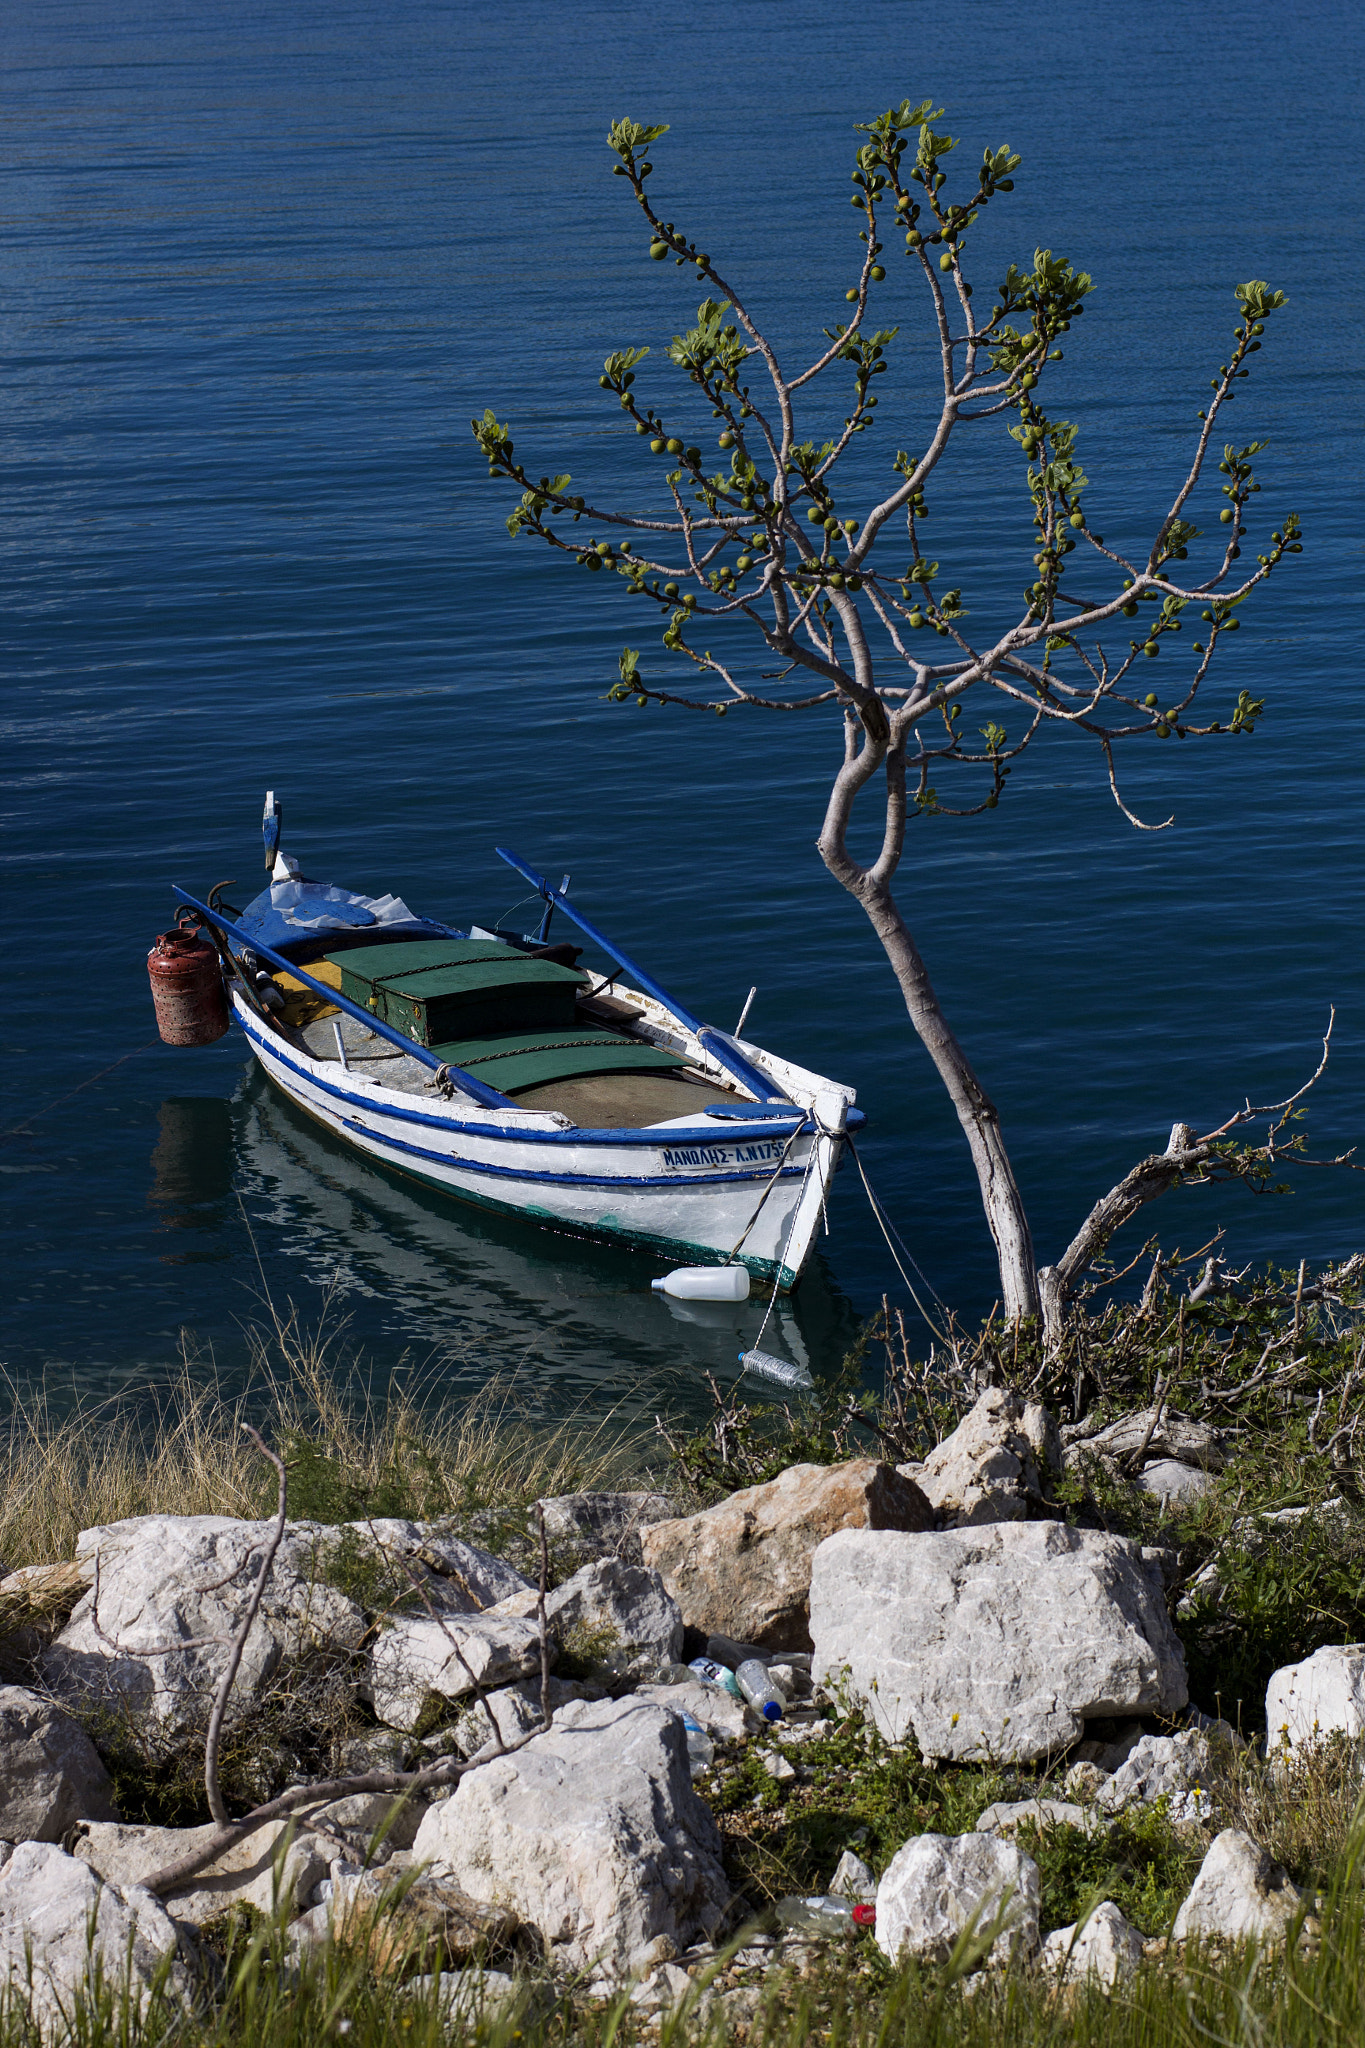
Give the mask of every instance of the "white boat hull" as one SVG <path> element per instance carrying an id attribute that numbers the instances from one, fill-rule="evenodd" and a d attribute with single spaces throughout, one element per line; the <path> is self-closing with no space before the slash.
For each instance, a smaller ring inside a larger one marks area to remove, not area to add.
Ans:
<path id="1" fill-rule="evenodd" d="M 587 1132 L 555 1113 L 484 1108 L 465 1096 L 413 1095 L 315 1057 L 268 1028 L 234 990 L 233 1008 L 262 1069 L 286 1096 L 360 1154 L 463 1201 L 594 1238 L 630 1245 L 674 1262 L 718 1262 L 736 1256 L 751 1272 L 789 1290 L 797 1281 L 822 1223 L 828 1186 L 843 1151 L 843 1129 L 854 1093 L 739 1040 L 732 1041 L 811 1117 L 798 1130 L 795 1109 L 785 1128 L 759 1118 L 737 1122 L 691 1117 L 640 1129 Z M 731 1085 L 714 1058 L 647 997 L 622 990 L 652 1015 L 650 1036 Z"/>

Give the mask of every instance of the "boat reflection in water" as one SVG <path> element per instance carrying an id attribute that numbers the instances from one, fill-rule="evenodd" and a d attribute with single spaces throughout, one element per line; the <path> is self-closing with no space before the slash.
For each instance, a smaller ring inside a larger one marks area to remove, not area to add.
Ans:
<path id="1" fill-rule="evenodd" d="M 542 1414 L 616 1411 L 624 1418 L 649 1418 L 662 1409 L 701 1419 L 710 1409 L 709 1372 L 725 1387 L 739 1378 L 738 1353 L 754 1343 L 768 1301 L 765 1287 L 744 1303 L 678 1302 L 651 1292 L 649 1283 L 664 1267 L 648 1256 L 593 1244 L 443 1198 L 356 1154 L 280 1095 L 253 1066 L 236 1092 L 232 1108 L 236 1178 L 272 1293 L 298 1300 L 300 1280 L 331 1291 L 374 1366 L 393 1343 L 419 1364 L 434 1358 L 440 1384 L 466 1393 L 494 1379 L 514 1379 Z M 854 1340 L 857 1318 L 817 1258 L 794 1294 L 779 1297 L 764 1334 L 764 1347 L 784 1353 L 819 1377 L 835 1369 Z M 770 1400 L 772 1390 L 749 1378 L 745 1397 Z"/>
<path id="2" fill-rule="evenodd" d="M 148 1201 L 165 1230 L 188 1234 L 188 1239 L 158 1253 L 161 1264 L 221 1263 L 233 1256 L 224 1229 L 233 1200 L 234 1112 L 232 1104 L 218 1096 L 167 1097 L 157 1108 L 158 1136 L 152 1155 Z"/>

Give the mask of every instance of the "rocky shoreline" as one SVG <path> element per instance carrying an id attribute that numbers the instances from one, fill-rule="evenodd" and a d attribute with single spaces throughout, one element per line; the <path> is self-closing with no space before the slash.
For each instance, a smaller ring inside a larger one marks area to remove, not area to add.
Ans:
<path id="1" fill-rule="evenodd" d="M 214 1972 L 215 1930 L 244 1909 L 273 1919 L 298 1960 L 339 1945 L 379 1972 L 420 1979 L 465 2014 L 542 1982 L 590 1999 L 626 1992 L 641 2019 L 703 1996 L 708 2014 L 742 2026 L 774 1977 L 830 1938 L 872 1942 L 889 1961 L 941 1962 L 975 1940 L 979 1965 L 1114 1987 L 1155 1948 L 1109 1899 L 1076 1924 L 1048 1925 L 1031 1841 L 1060 1828 L 1088 1838 L 1155 1807 L 1205 1852 L 1168 1940 L 1312 1937 L 1312 1903 L 1246 1831 L 1220 1824 L 1218 1776 L 1243 1745 L 1231 1725 L 1191 1704 L 1165 1549 L 1068 1521 L 1059 1500 L 1082 1460 L 1137 1459 L 1137 1484 L 1178 1500 L 1209 1484 L 1227 1449 L 1216 1430 L 1162 1407 L 1063 1432 L 1042 1405 L 990 1387 L 926 1460 L 801 1465 L 688 1515 L 657 1491 L 548 1498 L 501 1554 L 446 1525 L 378 1518 L 344 1525 L 155 1514 L 81 1533 L 76 1558 L 0 1577 L 0 1645 L 11 1682 L 0 1690 L 0 1971 L 43 2029 L 60 2031 L 94 1965 L 126 1976 L 130 1995 L 191 2000 Z M 933 1767 L 974 1767 L 1003 1790 L 963 1833 L 912 1833 L 875 1870 L 846 1844 L 813 1901 L 772 1910 L 733 1883 L 714 1807 L 734 1811 L 737 1784 L 799 1787 L 860 1738 Z M 1270 1747 L 1280 1762 L 1365 1729 L 1365 1651 L 1330 1645 L 1270 1680 Z M 225 1844 L 219 1822 L 170 1827 L 121 1815 L 116 1787 L 136 1757 L 150 1776 L 195 1751 L 216 1697 L 237 1811 L 263 1810 Z M 735 1696 L 729 1673 L 750 1658 L 766 1669 L 776 1720 Z"/>

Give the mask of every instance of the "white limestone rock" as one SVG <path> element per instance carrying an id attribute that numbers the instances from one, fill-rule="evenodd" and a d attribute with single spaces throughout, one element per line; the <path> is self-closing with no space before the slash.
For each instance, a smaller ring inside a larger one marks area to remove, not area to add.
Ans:
<path id="1" fill-rule="evenodd" d="M 1182 1650 L 1167 1616 L 1159 1576 L 1128 1540 L 1048 1522 L 1008 1522 L 938 1533 L 845 1530 L 825 1540 L 815 1553 L 811 1590 L 814 1679 L 833 1692 L 846 1680 L 893 1741 L 912 1732 L 925 1756 L 964 1759 L 985 1755 L 1025 1761 L 1067 1748 L 1082 1736 L 1086 1718 L 1137 1713 L 1174 1714 L 1188 1697 Z"/>
<path id="2" fill-rule="evenodd" d="M 698 1680 L 692 1683 L 637 1686 L 634 1696 L 652 1703 L 671 1713 L 689 1715 L 716 1741 L 735 1743 L 743 1741 L 757 1725 L 757 1717 L 743 1703 L 721 1689 Z"/>
<path id="3" fill-rule="evenodd" d="M 423 1975 L 407 1980 L 405 1990 L 415 1998 L 435 1997 L 445 2024 L 474 2028 L 480 2019 L 492 2019 L 499 2016 L 521 1996 L 523 1987 L 508 1973 L 472 1965 L 463 1969 Z"/>
<path id="4" fill-rule="evenodd" d="M 1169 1459 L 1214 1472 L 1221 1470 L 1226 1461 L 1228 1441 L 1223 1433 L 1180 1412 L 1166 1404 L 1149 1435 L 1154 1413 L 1150 1407 L 1121 1415 L 1102 1428 L 1095 1429 L 1088 1419 L 1062 1430 L 1067 1470 L 1083 1468 L 1086 1456 L 1096 1456 L 1117 1469 L 1141 1450 L 1145 1461 Z"/>
<path id="5" fill-rule="evenodd" d="M 1062 1470 L 1062 1445 L 1055 1421 L 1045 1408 L 998 1387 L 987 1389 L 955 1430 L 918 1466 L 907 1472 L 938 1511 L 944 1527 L 959 1527 L 1023 1519 L 1049 1497 L 1051 1479 Z"/>
<path id="6" fill-rule="evenodd" d="M 113 1820 L 118 1817 L 109 1777 L 88 1735 L 69 1715 L 31 1691 L 16 1685 L 0 1686 L 0 1840 L 60 1842 L 77 1819 Z"/>
<path id="7" fill-rule="evenodd" d="M 1037 1863 L 1012 1844 L 983 1833 L 961 1836 L 923 1834 L 908 1841 L 891 1862 L 877 1887 L 875 1935 L 878 1945 L 893 1962 L 910 1955 L 936 1961 L 944 1961 L 968 1924 L 983 1935 L 998 1918 L 999 1926 L 990 1954 L 1001 1961 L 1017 1954 L 1033 1956 L 1039 1945 L 1040 1878 Z"/>
<path id="8" fill-rule="evenodd" d="M 547 1541 L 559 1551 L 574 1552 L 585 1558 L 613 1556 L 630 1565 L 642 1563 L 640 1533 L 643 1528 L 673 1518 L 678 1510 L 668 1496 L 652 1491 L 585 1492 L 545 1498 L 535 1505 L 543 1514 Z M 537 1528 L 534 1511 L 530 1527 Z"/>
<path id="9" fill-rule="evenodd" d="M 977 1832 L 1013 1838 L 1022 1824 L 1042 1829 L 1068 1825 L 1089 1834 L 1104 1825 L 1092 1811 L 1068 1801 L 1035 1798 L 1017 1802 L 997 1802 L 985 1809 L 975 1824 Z"/>
<path id="10" fill-rule="evenodd" d="M 53 2040 L 69 2038 L 68 2020 L 87 1989 L 92 1966 L 98 1960 L 106 1982 L 127 1993 L 135 2009 L 144 2010 L 153 1985 L 159 1982 L 171 1998 L 183 2002 L 189 1986 L 176 1956 L 178 1933 L 162 1902 L 133 1885 L 125 1892 L 101 1881 L 93 1869 L 52 1844 L 20 1843 L 0 1872 L 0 1994 L 7 1988 L 20 2006 L 26 2005 L 43 2037 Z"/>
<path id="11" fill-rule="evenodd" d="M 1304 1661 L 1276 1670 L 1269 1682 L 1266 1698 L 1267 1746 L 1272 1759 L 1307 1750 L 1333 1736 L 1342 1735 L 1355 1744 L 1365 1735 L 1365 1647 L 1325 1646 Z"/>
<path id="12" fill-rule="evenodd" d="M 201 1719 L 229 1657 L 231 1639 L 246 1609 L 272 1525 L 223 1517 L 154 1515 L 83 1531 L 77 1539 L 78 1558 L 98 1564 L 94 1583 L 40 1663 L 42 1677 L 60 1699 L 132 1715 L 170 1735 Z M 301 1522 L 287 1529 L 239 1669 L 230 1713 L 243 1713 L 280 1667 L 323 1645 L 344 1651 L 357 1647 L 366 1625 L 361 1609 L 326 1582 L 326 1556 L 337 1532 Z"/>
<path id="13" fill-rule="evenodd" d="M 473 1614 L 459 1615 L 402 1614 L 389 1618 L 371 1648 L 367 1684 L 377 1717 L 390 1726 L 409 1731 L 419 1726 L 430 1695 L 457 1700 L 480 1686 L 499 1688 L 540 1668 L 539 1632 L 534 1622 L 506 1614 Z"/>
<path id="14" fill-rule="evenodd" d="M 425 1607 L 428 1602 L 440 1612 L 466 1613 L 481 1612 L 510 1597 L 528 1590 L 529 1582 L 511 1566 L 493 1554 L 444 1530 L 440 1525 L 387 1518 L 342 1526 L 339 1537 L 350 1531 L 363 1546 L 377 1545 L 392 1563 L 394 1580 L 400 1585 L 416 1579 Z"/>
<path id="15" fill-rule="evenodd" d="M 847 1897 L 860 1901 L 875 1901 L 877 1881 L 869 1865 L 852 1851 L 845 1850 L 842 1855 L 828 1887 L 832 1896 Z"/>
<path id="16" fill-rule="evenodd" d="M 455 1751 L 469 1760 L 491 1746 L 508 1745 L 540 1726 L 543 1716 L 540 1679 L 538 1675 L 469 1700 L 448 1727 Z M 550 1677 L 546 1696 L 552 1716 L 571 1700 L 585 1696 L 601 1697 L 601 1689 Z M 448 1746 L 443 1736 L 440 1741 L 443 1751 Z"/>
<path id="17" fill-rule="evenodd" d="M 1199 1936 L 1233 1940 L 1251 1938 L 1267 1941 L 1282 1939 L 1300 1904 L 1301 1895 L 1284 1870 L 1253 1839 L 1239 1829 L 1220 1832 L 1209 1849 L 1193 1885 L 1176 1916 L 1172 1935 L 1177 1941 Z"/>
<path id="18" fill-rule="evenodd" d="M 683 1724 L 658 1707 L 628 1697 L 620 1701 L 574 1702 L 562 1710 L 551 1728 L 509 1759 L 495 1758 L 462 1780 L 452 1795 L 429 1808 L 413 1846 L 414 1861 L 429 1861 L 477 1901 L 514 1908 L 521 1920 L 538 1927 L 553 1957 L 572 1968 L 639 1972 L 715 1932 L 729 1900 L 715 1820 L 692 1789 Z"/>
<path id="19" fill-rule="evenodd" d="M 680 1659 L 683 1642 L 682 1613 L 656 1571 L 607 1557 L 588 1564 L 546 1597 L 546 1620 L 563 1648 L 587 1664 L 617 1676 L 638 1676 Z"/>
<path id="20" fill-rule="evenodd" d="M 305 1905 L 314 1886 L 326 1875 L 333 1850 L 318 1841 L 305 1827 L 279 1819 L 249 1834 L 162 1899 L 172 1919 L 202 1927 L 237 1903 L 247 1904 L 268 1915 L 280 1907 L 288 1916 Z M 119 1890 L 142 1885 L 153 1873 L 174 1859 L 199 1847 L 218 1831 L 214 1822 L 187 1829 L 127 1824 L 86 1822 L 76 1829 L 72 1842 L 72 1856 Z"/>
<path id="21" fill-rule="evenodd" d="M 1143 1735 L 1124 1762 L 1098 1790 L 1098 1803 L 1106 1812 L 1117 1813 L 1129 1806 L 1154 1804 L 1163 1797 L 1176 1798 L 1195 1788 L 1207 1785 L 1220 1733 L 1211 1734 L 1201 1729 L 1186 1729 L 1172 1736 Z M 1224 1722 L 1214 1726 L 1230 1744 L 1234 1731 Z"/>
<path id="22" fill-rule="evenodd" d="M 1142 1962 L 1144 1950 L 1143 1937 L 1111 1901 L 1102 1902 L 1084 1923 L 1076 1923 L 1050 1933 L 1043 1942 L 1040 1958 L 1042 1969 L 1068 1983 L 1092 1982 L 1109 1992 L 1130 1980 Z"/>
<path id="23" fill-rule="evenodd" d="M 1165 1458 L 1146 1463 L 1136 1479 L 1139 1488 L 1166 1503 L 1189 1504 L 1202 1498 L 1213 1490 L 1215 1482 L 1208 1472 L 1175 1459 Z"/>

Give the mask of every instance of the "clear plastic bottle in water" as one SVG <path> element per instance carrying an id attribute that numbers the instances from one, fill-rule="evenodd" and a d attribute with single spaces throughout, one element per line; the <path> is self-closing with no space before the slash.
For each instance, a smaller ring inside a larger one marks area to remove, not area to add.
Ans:
<path id="1" fill-rule="evenodd" d="M 753 1349 L 738 1354 L 741 1366 L 751 1374 L 796 1390 L 808 1391 L 813 1389 L 814 1382 L 809 1372 L 797 1364 L 760 1350 Z"/>
<path id="2" fill-rule="evenodd" d="M 766 1665 L 754 1657 L 743 1662 L 734 1674 L 743 1697 L 762 1714 L 767 1721 L 773 1722 L 782 1718 L 785 1710 L 785 1698 L 770 1678 Z"/>
<path id="3" fill-rule="evenodd" d="M 725 1666 L 709 1658 L 701 1657 L 691 1661 L 687 1668 L 705 1683 L 717 1689 L 725 1691 L 732 1697 L 742 1701 L 746 1697 L 741 1688 L 735 1673 Z"/>
<path id="4" fill-rule="evenodd" d="M 691 1778 L 696 1779 L 710 1769 L 714 1761 L 714 1744 L 705 1729 L 691 1716 L 685 1712 L 680 1715 L 686 1734 Z"/>
<path id="5" fill-rule="evenodd" d="M 856 1904 L 846 1899 L 825 1895 L 803 1897 L 792 1895 L 780 1900 L 774 1908 L 775 1917 L 782 1927 L 794 1932 L 836 1935 L 853 1927 L 872 1927 L 875 1923 L 875 1907 L 870 1904 Z"/>

